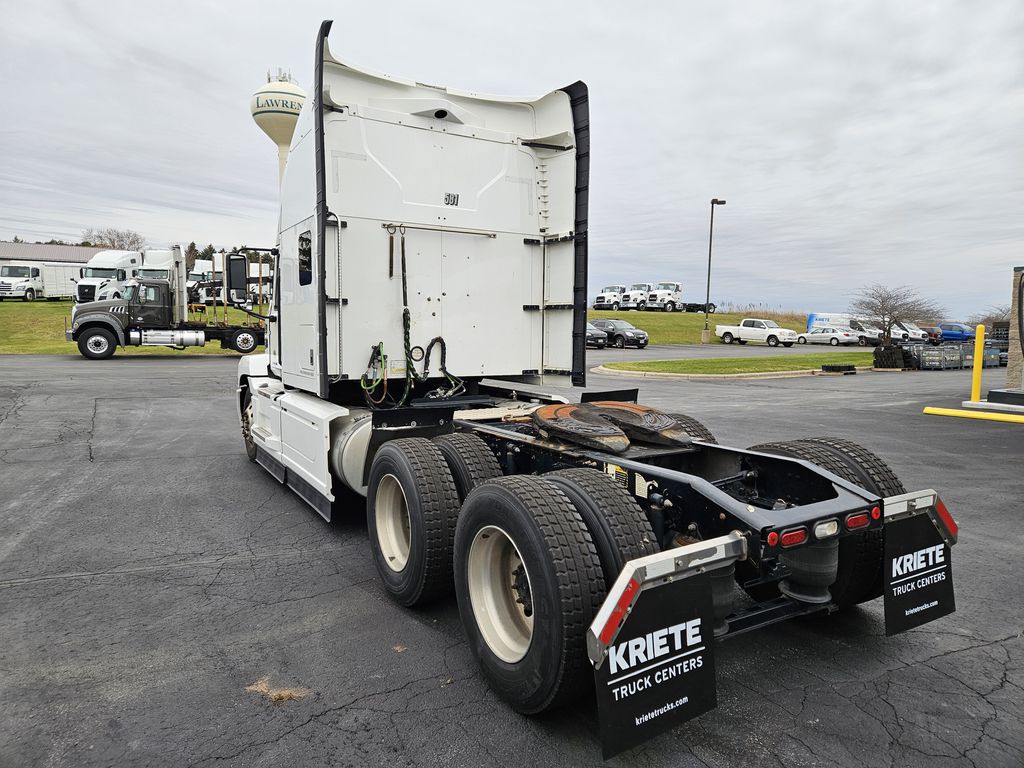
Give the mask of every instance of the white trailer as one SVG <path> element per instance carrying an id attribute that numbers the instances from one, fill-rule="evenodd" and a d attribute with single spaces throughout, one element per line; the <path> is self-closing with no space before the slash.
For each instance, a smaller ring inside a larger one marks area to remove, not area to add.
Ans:
<path id="1" fill-rule="evenodd" d="M 0 268 L 0 300 L 9 299 L 19 299 L 25 301 L 32 301 L 38 298 L 53 300 L 73 298 L 75 294 L 75 280 L 79 272 L 79 266 L 62 262 L 25 261 L 4 263 Z"/>
<path id="2" fill-rule="evenodd" d="M 105 250 L 96 253 L 80 271 L 80 278 L 77 285 L 75 299 L 79 302 L 87 302 L 122 298 L 126 281 L 136 276 L 143 262 L 142 251 Z"/>
<path id="3" fill-rule="evenodd" d="M 237 377 L 238 414 L 247 455 L 324 516 L 364 513 L 352 493 L 364 495 L 369 545 L 382 587 L 396 602 L 410 607 L 455 594 L 470 650 L 493 689 L 520 713 L 535 715 L 594 690 L 606 757 L 715 707 L 714 646 L 716 638 L 770 626 L 789 617 L 831 612 L 885 595 L 887 634 L 903 631 L 954 611 L 949 549 L 956 539 L 956 524 L 934 490 L 907 492 L 878 456 L 839 438 L 814 438 L 741 449 L 720 446 L 700 422 L 624 401 L 622 391 L 579 404 L 530 385 L 585 384 L 590 126 L 587 87 L 580 81 L 536 99 L 491 97 L 358 70 L 329 51 L 325 21 L 317 39 L 314 83 L 298 120 L 283 176 L 275 289 L 268 319 L 267 353 L 240 359 Z M 248 258 L 231 254 L 226 275 L 226 296 L 245 298 Z M 911 579 L 927 554 L 928 582 L 907 598 L 888 573 Z M 736 582 L 756 600 L 753 608 L 735 604 Z"/>

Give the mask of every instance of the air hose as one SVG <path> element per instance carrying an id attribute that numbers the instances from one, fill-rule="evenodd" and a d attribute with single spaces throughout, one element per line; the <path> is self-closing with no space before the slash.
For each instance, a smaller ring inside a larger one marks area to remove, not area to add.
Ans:
<path id="1" fill-rule="evenodd" d="M 440 350 L 439 372 L 448 382 L 448 387 L 439 387 L 425 394 L 428 399 L 447 399 L 461 394 L 466 390 L 463 381 L 448 371 L 446 363 L 447 346 L 443 337 L 438 336 L 431 339 L 424 351 L 422 372 L 418 371 L 412 354 L 411 333 L 411 313 L 408 303 L 408 282 L 405 235 L 404 225 L 396 228 L 389 228 L 389 277 L 393 269 L 393 236 L 395 231 L 400 232 L 400 264 L 402 284 L 402 317 L 405 366 L 405 385 L 402 395 L 397 401 L 391 403 L 389 407 L 400 407 L 406 404 L 416 382 L 425 383 L 430 379 L 429 368 L 432 353 L 436 345 Z M 381 407 L 387 398 L 387 381 L 386 358 L 383 353 L 383 341 L 372 348 L 366 374 L 360 379 L 365 398 L 371 407 Z M 383 384 L 383 390 L 379 397 L 375 396 L 376 389 Z"/>

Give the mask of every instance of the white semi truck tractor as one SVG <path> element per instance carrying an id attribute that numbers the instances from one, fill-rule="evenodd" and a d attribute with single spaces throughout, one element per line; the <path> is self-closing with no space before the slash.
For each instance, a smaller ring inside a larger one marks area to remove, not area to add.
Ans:
<path id="1" fill-rule="evenodd" d="M 95 254 L 80 271 L 80 278 L 77 284 L 75 300 L 79 302 L 87 302 L 122 298 L 126 281 L 136 276 L 143 262 L 143 253 L 138 251 L 106 250 Z"/>
<path id="2" fill-rule="evenodd" d="M 299 116 L 282 181 L 279 237 L 266 351 L 239 360 L 236 401 L 247 455 L 324 516 L 366 514 L 369 546 L 383 589 L 400 604 L 411 607 L 455 595 L 469 645 L 491 687 L 521 713 L 535 714 L 588 695 L 597 699 L 605 755 L 622 751 L 715 706 L 714 645 L 720 640 L 804 614 L 828 614 L 884 595 L 887 631 L 895 634 L 953 611 L 950 554 L 957 526 L 934 490 L 908 492 L 878 456 L 842 438 L 817 437 L 741 448 L 722 447 L 696 419 L 639 405 L 633 392 L 568 394 L 585 385 L 585 357 L 590 125 L 587 88 L 581 81 L 534 99 L 487 96 L 360 70 L 331 53 L 326 21 L 317 35 L 314 84 Z M 229 255 L 226 282 L 232 302 L 243 304 L 248 275 L 246 258 Z M 734 600 L 740 588 L 755 602 Z"/>

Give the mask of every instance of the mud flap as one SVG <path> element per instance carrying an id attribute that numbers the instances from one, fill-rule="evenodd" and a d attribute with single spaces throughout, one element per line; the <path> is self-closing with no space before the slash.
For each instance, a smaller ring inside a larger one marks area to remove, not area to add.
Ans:
<path id="1" fill-rule="evenodd" d="M 957 541 L 958 527 L 934 489 L 886 498 L 883 503 L 885 516 L 884 583 L 884 608 L 886 635 L 891 636 L 932 621 L 956 611 L 952 576 L 951 547 Z"/>
<path id="2" fill-rule="evenodd" d="M 746 539 L 737 532 L 725 536 L 628 561 L 593 622 L 587 634 L 588 653 L 595 668 L 595 684 L 604 759 L 610 758 L 717 706 L 713 652 L 714 621 L 709 571 L 726 566 L 746 557 Z"/>

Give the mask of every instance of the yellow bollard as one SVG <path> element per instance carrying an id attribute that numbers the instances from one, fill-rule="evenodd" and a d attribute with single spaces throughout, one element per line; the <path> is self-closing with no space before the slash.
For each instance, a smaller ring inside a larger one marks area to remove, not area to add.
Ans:
<path id="1" fill-rule="evenodd" d="M 981 391 L 982 371 L 984 350 L 985 328 L 983 324 L 976 325 L 976 335 L 974 353 L 972 383 L 970 401 L 978 403 L 981 399 Z"/>
<path id="2" fill-rule="evenodd" d="M 922 412 L 927 415 L 933 415 L 992 421 L 1010 423 L 1015 423 L 1024 424 L 1024 414 L 998 413 L 969 410 L 953 409 L 933 407 L 925 407 Z"/>

